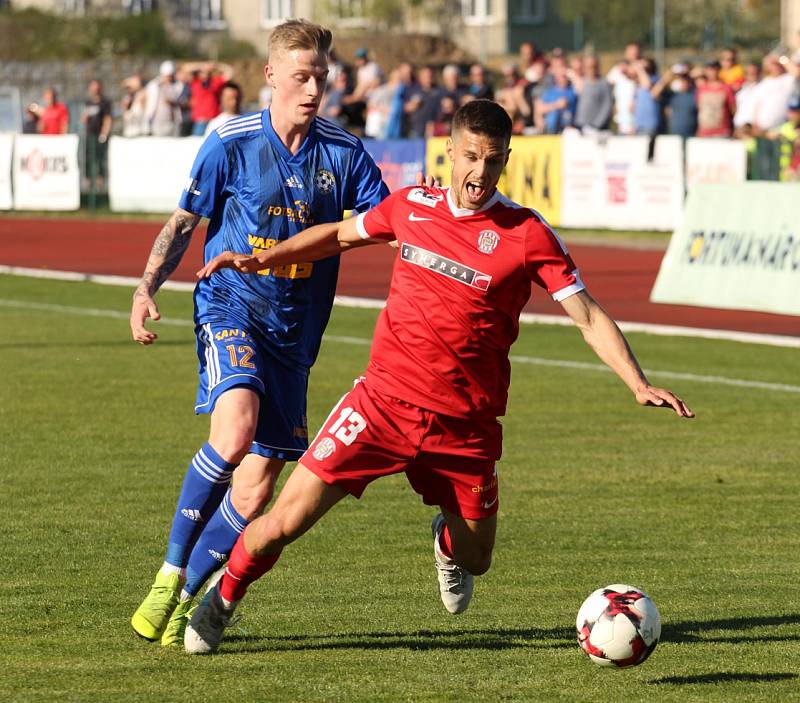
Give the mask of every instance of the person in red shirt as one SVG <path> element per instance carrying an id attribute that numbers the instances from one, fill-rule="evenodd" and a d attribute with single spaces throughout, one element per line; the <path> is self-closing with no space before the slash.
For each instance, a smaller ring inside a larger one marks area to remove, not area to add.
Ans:
<path id="1" fill-rule="evenodd" d="M 447 151 L 452 163 L 451 188 L 413 186 L 395 192 L 374 209 L 338 224 L 315 226 L 267 250 L 248 255 L 223 252 L 197 273 L 202 278 L 225 266 L 247 273 L 296 261 L 309 261 L 367 244 L 397 240 L 399 250 L 386 306 L 378 319 L 367 372 L 339 402 L 296 467 L 271 510 L 251 523 L 234 547 L 224 576 L 202 601 L 187 627 L 184 645 L 191 654 L 215 652 L 234 609 L 251 583 L 272 568 L 284 547 L 302 535 L 348 493 L 358 498 L 372 480 L 402 471 L 426 504 L 440 506 L 432 525 L 440 595 L 447 610 L 453 614 L 465 611 L 473 591 L 473 577 L 488 571 L 494 546 L 499 500 L 496 462 L 501 455 L 502 431 L 496 418 L 505 414 L 510 374 L 509 348 L 518 335 L 520 314 L 535 283 L 560 302 L 600 358 L 625 382 L 639 404 L 670 408 L 680 417 L 693 417 L 692 411 L 673 393 L 650 385 L 618 327 L 588 293 L 565 246 L 540 215 L 509 200 L 495 189 L 508 158 L 512 122 L 498 103 L 475 99 L 457 110 Z"/>
<path id="2" fill-rule="evenodd" d="M 696 95 L 696 100 L 698 111 L 698 122 L 697 137 L 731 137 L 733 130 L 733 118 L 736 108 L 736 99 L 732 88 L 720 79 L 720 62 L 712 61 L 706 64 L 704 71 L 705 81 L 697 86 Z"/>
<path id="3" fill-rule="evenodd" d="M 232 79 L 234 73 L 233 68 L 226 64 L 211 62 L 205 62 L 200 64 L 183 64 L 182 69 L 196 74 L 190 84 L 191 117 L 192 123 L 192 135 L 204 136 L 208 123 L 220 113 L 220 94 L 224 85 Z"/>
<path id="4" fill-rule="evenodd" d="M 67 106 L 65 104 L 58 102 L 56 88 L 50 87 L 45 90 L 43 95 L 44 103 L 44 107 L 40 109 L 38 114 L 39 120 L 39 133 L 45 135 L 58 135 L 67 133 L 69 125 L 69 114 Z"/>

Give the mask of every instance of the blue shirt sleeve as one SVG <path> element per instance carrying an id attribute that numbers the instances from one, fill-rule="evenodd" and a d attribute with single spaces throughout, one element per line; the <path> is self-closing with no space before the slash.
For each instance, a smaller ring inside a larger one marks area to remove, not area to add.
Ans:
<path id="1" fill-rule="evenodd" d="M 190 212 L 210 218 L 218 207 L 223 203 L 225 187 L 228 179 L 228 165 L 227 154 L 222 141 L 216 132 L 212 132 L 204 141 L 196 157 L 179 202 L 179 207 Z"/>
<path id="2" fill-rule="evenodd" d="M 348 195 L 348 200 L 345 204 L 345 208 L 362 212 L 379 204 L 389 193 L 387 186 L 383 183 L 381 171 L 372 158 L 365 150 L 361 144 L 354 157 L 349 181 L 351 185 Z"/>

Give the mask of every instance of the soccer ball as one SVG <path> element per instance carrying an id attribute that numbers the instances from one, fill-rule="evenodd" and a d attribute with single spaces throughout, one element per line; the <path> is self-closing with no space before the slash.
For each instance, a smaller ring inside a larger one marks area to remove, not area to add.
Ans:
<path id="1" fill-rule="evenodd" d="M 647 659 L 654 650 L 659 640 L 661 632 L 661 622 L 659 612 L 651 599 L 642 591 L 629 585 L 613 584 L 595 591 L 585 600 L 578 612 L 576 623 L 578 641 L 583 650 L 595 664 L 602 666 L 628 667 L 640 664 Z"/>

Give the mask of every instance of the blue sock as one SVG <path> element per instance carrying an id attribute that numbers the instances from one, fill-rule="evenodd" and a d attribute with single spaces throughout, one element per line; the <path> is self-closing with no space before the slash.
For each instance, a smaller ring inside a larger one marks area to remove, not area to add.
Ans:
<path id="1" fill-rule="evenodd" d="M 195 596 L 211 574 L 226 562 L 236 541 L 249 522 L 234 509 L 231 500 L 231 492 L 229 488 L 221 504 L 204 529 L 190 555 L 187 570 L 187 578 L 183 590 L 189 595 Z"/>
<path id="2" fill-rule="evenodd" d="M 193 458 L 186 474 L 175 512 L 165 560 L 168 563 L 181 568 L 185 567 L 192 548 L 206 522 L 213 515 L 223 498 L 237 464 L 226 462 L 207 442 Z"/>

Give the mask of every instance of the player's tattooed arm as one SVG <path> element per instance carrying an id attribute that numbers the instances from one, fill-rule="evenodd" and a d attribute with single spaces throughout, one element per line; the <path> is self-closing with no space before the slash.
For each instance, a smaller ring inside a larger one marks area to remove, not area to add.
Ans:
<path id="1" fill-rule="evenodd" d="M 134 292 L 130 323 L 133 339 L 143 345 L 152 344 L 158 336 L 144 327 L 148 317 L 157 320 L 160 316 L 157 306 L 153 297 L 160 287 L 178 266 L 190 242 L 192 233 L 200 221 L 200 216 L 179 208 L 174 212 L 155 239 L 142 279 Z"/>

